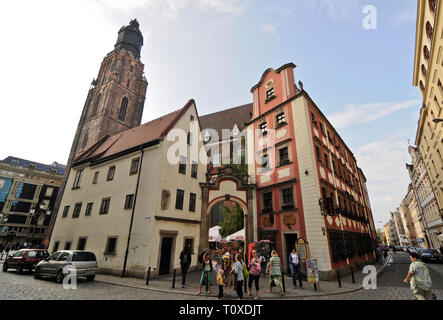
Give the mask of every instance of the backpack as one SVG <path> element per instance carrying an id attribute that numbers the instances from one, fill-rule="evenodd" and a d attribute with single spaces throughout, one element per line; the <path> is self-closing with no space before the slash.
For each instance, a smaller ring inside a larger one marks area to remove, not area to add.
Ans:
<path id="1" fill-rule="evenodd" d="M 208 252 L 208 250 L 204 250 L 199 254 L 198 259 L 199 263 L 203 263 L 203 258 L 206 252 Z"/>
<path id="2" fill-rule="evenodd" d="M 223 260 L 223 269 L 226 271 L 228 271 L 230 267 L 231 263 L 230 259 L 230 255 L 225 254 L 225 256 L 224 254 L 222 258 Z"/>

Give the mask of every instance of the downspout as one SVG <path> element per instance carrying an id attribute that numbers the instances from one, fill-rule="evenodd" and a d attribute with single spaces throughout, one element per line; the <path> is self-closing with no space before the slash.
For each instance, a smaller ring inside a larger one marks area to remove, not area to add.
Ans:
<path id="1" fill-rule="evenodd" d="M 136 189 L 134 197 L 134 201 L 131 216 L 130 226 L 129 228 L 128 237 L 125 255 L 123 268 L 121 276 L 122 278 L 125 277 L 127 262 L 129 250 L 129 245 L 130 243 L 132 230 L 135 211 L 139 185 L 142 168 L 144 154 L 143 145 L 140 149 L 141 153 L 141 157 L 139 170 L 137 180 Z"/>

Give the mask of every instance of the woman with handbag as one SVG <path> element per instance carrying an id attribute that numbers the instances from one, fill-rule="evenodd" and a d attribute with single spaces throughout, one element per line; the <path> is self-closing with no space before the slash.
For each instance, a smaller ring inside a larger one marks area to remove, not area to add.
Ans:
<path id="1" fill-rule="evenodd" d="M 235 257 L 236 262 L 233 267 L 233 271 L 236 279 L 236 291 L 239 298 L 237 299 L 239 300 L 243 299 L 243 282 L 245 278 L 244 276 L 244 272 L 245 266 L 241 258 L 241 254 L 237 254 Z"/>
<path id="2" fill-rule="evenodd" d="M 249 280 L 248 284 L 249 290 L 248 296 L 252 296 L 252 286 L 253 282 L 255 282 L 256 294 L 254 298 L 256 300 L 258 299 L 259 291 L 259 282 L 261 270 L 261 261 L 258 257 L 257 251 L 253 249 L 252 254 L 252 256 L 250 262 Z"/>
<path id="3" fill-rule="evenodd" d="M 211 280 L 211 274 L 213 270 L 212 261 L 209 251 L 208 251 L 204 254 L 203 258 L 202 267 L 203 269 L 200 281 L 200 285 L 199 290 L 197 293 L 198 296 L 200 294 L 203 286 L 207 284 L 208 288 L 208 289 L 207 293 L 210 294 Z"/>
<path id="4" fill-rule="evenodd" d="M 277 254 L 276 250 L 273 250 L 271 254 L 270 263 L 270 269 L 269 271 L 270 273 L 269 290 L 267 290 L 268 294 L 272 292 L 272 284 L 274 283 L 275 285 L 280 287 L 280 296 L 284 296 L 283 286 L 282 283 L 281 276 L 280 259 Z"/>

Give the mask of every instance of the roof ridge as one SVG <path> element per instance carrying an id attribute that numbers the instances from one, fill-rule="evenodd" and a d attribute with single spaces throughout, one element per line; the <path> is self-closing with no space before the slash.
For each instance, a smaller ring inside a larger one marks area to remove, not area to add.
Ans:
<path id="1" fill-rule="evenodd" d="M 248 106 L 252 106 L 253 105 L 252 101 L 251 103 L 249 103 L 234 107 L 227 109 L 225 109 L 208 114 L 206 114 L 199 117 L 202 118 L 208 116 L 214 115 L 219 113 L 223 113 L 231 110 L 244 107 Z"/>

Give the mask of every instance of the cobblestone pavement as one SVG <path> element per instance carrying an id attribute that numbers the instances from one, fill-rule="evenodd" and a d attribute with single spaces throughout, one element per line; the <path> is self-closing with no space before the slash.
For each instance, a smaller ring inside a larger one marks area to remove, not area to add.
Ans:
<path id="1" fill-rule="evenodd" d="M 31 300 L 181 300 L 185 299 L 200 300 L 214 300 L 217 288 L 212 288 L 212 295 L 208 296 L 204 293 L 200 296 L 186 294 L 180 284 L 180 277 L 177 277 L 176 288 L 171 290 L 169 278 L 162 280 L 153 280 L 149 287 L 155 290 L 147 290 L 143 280 L 127 278 L 123 279 L 114 276 L 112 281 L 105 278 L 111 276 L 98 275 L 95 282 L 88 282 L 82 279 L 78 280 L 78 290 L 66 290 L 52 279 L 35 280 L 30 273 L 19 275 L 12 270 L 5 273 L 0 271 L 0 300 L 16 299 Z M 304 290 L 293 290 L 291 284 L 292 278 L 286 278 L 288 294 L 284 299 L 311 300 L 415 300 L 408 285 L 404 284 L 403 280 L 407 273 L 410 261 L 407 254 L 398 253 L 393 256 L 393 263 L 384 270 L 378 277 L 378 290 L 361 290 L 350 293 L 336 294 L 329 296 L 323 296 L 305 297 L 305 295 L 337 291 L 337 282 L 321 282 L 322 292 L 315 292 L 307 282 Z M 429 265 L 434 288 L 434 292 L 439 300 L 443 300 L 443 277 L 440 271 L 442 265 Z M 356 277 L 356 284 L 352 284 L 349 276 L 342 279 L 343 289 L 350 290 L 361 285 L 361 272 L 357 272 Z M 193 278 L 199 273 L 195 273 L 190 278 L 186 288 L 191 294 L 195 294 L 198 282 L 194 283 Z M 280 300 L 278 293 L 266 294 L 261 290 L 261 297 Z M 235 299 L 237 295 L 233 294 L 225 300 Z M 266 285 L 266 281 L 263 277 L 262 290 Z M 170 292 L 159 291 L 158 289 L 165 289 Z"/>
<path id="2" fill-rule="evenodd" d="M 411 291 L 409 284 L 404 284 L 403 281 L 407 274 L 410 263 L 409 255 L 405 253 L 396 253 L 393 257 L 393 263 L 388 267 L 379 275 L 377 283 L 378 287 L 376 290 L 361 290 L 353 293 L 338 295 L 331 297 L 324 297 L 323 300 L 415 300 L 415 298 Z M 433 285 L 433 291 L 436 295 L 438 300 L 443 300 L 443 280 L 442 273 L 437 272 L 437 270 L 442 270 L 442 264 L 427 264 L 430 272 Z M 313 298 L 306 298 L 306 300 L 310 300 Z"/>
<path id="3" fill-rule="evenodd" d="M 0 271 L 0 300 L 9 300 L 13 299 L 28 300 L 179 300 L 184 298 L 175 294 L 162 293 L 146 290 L 113 285 L 95 281 L 91 283 L 79 278 L 76 290 L 65 290 L 62 285 L 50 279 L 35 280 L 32 274 L 28 273 L 17 275 L 13 269 L 5 273 Z M 203 297 L 194 297 L 194 299 L 208 299 Z"/>

